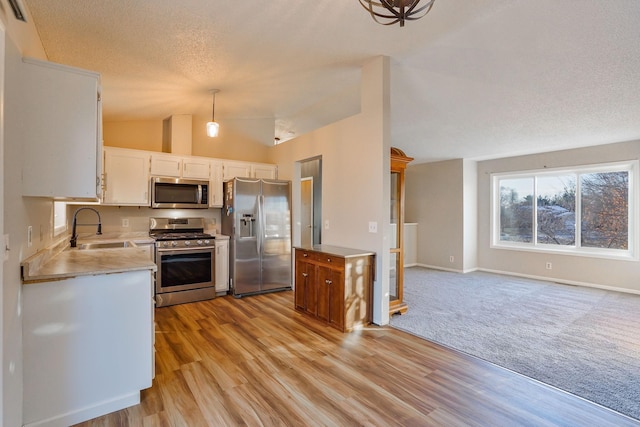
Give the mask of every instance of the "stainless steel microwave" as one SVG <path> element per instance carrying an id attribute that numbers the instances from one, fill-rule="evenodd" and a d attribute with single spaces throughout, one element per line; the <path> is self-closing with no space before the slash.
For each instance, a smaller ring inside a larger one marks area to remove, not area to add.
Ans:
<path id="1" fill-rule="evenodd" d="M 165 177 L 151 177 L 151 208 L 171 208 L 176 209 L 209 208 L 209 182 L 202 180 L 195 180 Z"/>

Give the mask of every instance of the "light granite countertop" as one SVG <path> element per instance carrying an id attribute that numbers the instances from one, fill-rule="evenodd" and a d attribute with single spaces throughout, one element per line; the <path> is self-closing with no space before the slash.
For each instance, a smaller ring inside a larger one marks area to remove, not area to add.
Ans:
<path id="1" fill-rule="evenodd" d="M 298 250 L 307 251 L 320 252 L 346 258 L 371 255 L 375 255 L 375 252 L 364 250 L 355 249 L 335 246 L 329 245 L 315 245 L 311 246 L 294 246 L 294 249 Z"/>
<path id="2" fill-rule="evenodd" d="M 60 280 L 80 276 L 106 274 L 131 271 L 146 270 L 156 271 L 156 265 L 153 261 L 151 254 L 152 246 L 96 249 L 85 250 L 74 248 L 70 248 L 68 240 L 64 240 L 38 253 L 22 262 L 21 265 L 23 284 Z M 85 243 L 129 241 L 142 245 L 152 244 L 153 240 L 143 233 L 124 234 L 84 237 L 78 238 L 78 245 Z"/>

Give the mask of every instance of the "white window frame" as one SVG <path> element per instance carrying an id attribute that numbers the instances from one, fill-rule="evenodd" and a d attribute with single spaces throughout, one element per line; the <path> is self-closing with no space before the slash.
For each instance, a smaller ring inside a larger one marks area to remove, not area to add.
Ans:
<path id="1" fill-rule="evenodd" d="M 53 221 L 53 236 L 55 237 L 67 231 L 67 203 L 59 201 L 53 201 Z"/>
<path id="2" fill-rule="evenodd" d="M 490 174 L 491 190 L 491 240 L 490 247 L 496 249 L 527 251 L 624 260 L 639 260 L 640 227 L 638 223 L 640 218 L 639 195 L 639 164 L 638 160 L 629 161 L 557 168 L 531 170 L 527 171 L 496 173 Z M 585 247 L 579 246 L 580 238 L 580 182 L 576 179 L 576 245 L 568 246 L 537 243 L 537 192 L 535 178 L 547 175 L 574 174 L 612 172 L 625 171 L 629 172 L 628 229 L 628 250 Z M 534 195 L 532 220 L 533 230 L 533 237 L 531 243 L 503 241 L 500 240 L 500 180 L 534 178 Z"/>

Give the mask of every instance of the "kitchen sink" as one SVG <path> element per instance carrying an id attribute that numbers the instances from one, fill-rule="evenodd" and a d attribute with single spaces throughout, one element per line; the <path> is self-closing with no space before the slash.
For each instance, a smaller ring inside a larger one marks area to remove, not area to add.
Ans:
<path id="1" fill-rule="evenodd" d="M 78 244 L 77 248 L 81 250 L 100 249 L 117 248 L 136 247 L 136 244 L 130 241 L 120 241 L 118 242 L 104 242 L 88 243 Z"/>

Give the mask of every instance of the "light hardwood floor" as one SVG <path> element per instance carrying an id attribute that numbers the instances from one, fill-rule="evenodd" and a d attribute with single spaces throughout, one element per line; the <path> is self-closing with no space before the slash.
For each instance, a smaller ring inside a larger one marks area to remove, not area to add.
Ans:
<path id="1" fill-rule="evenodd" d="M 637 422 L 578 398 L 480 360 L 426 341 L 392 328 L 372 326 L 346 335 L 293 310 L 293 293 L 288 291 L 236 299 L 224 297 L 202 302 L 156 309 L 156 376 L 150 389 L 143 391 L 141 404 L 82 424 L 88 426 L 323 426 L 637 426 Z"/>

